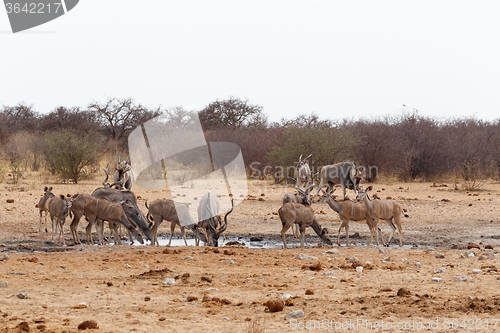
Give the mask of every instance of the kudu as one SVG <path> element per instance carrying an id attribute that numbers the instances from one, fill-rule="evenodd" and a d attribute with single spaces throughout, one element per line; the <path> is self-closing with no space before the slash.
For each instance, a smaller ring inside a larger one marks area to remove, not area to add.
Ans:
<path id="1" fill-rule="evenodd" d="M 307 206 L 306 198 L 305 198 L 299 193 L 286 193 L 284 197 L 283 198 L 282 205 L 283 205 L 289 202 L 293 202 L 301 204 L 306 204 Z M 296 224 L 294 229 L 292 226 L 292 233 L 293 231 L 294 238 L 299 238 L 299 229 L 300 225 Z"/>
<path id="2" fill-rule="evenodd" d="M 220 209 L 220 203 L 215 193 L 211 192 L 207 192 L 201 199 L 198 208 L 198 219 L 199 221 L 196 228 L 202 228 L 206 230 L 207 244 L 208 245 L 217 247 L 219 238 L 227 228 L 227 217 L 233 210 L 234 206 L 233 199 L 231 199 L 232 209 L 225 214 L 224 223 L 222 223 L 219 213 Z"/>
<path id="3" fill-rule="evenodd" d="M 135 209 L 133 214 L 137 217 L 137 220 L 134 220 L 138 227 L 141 233 L 145 236 L 147 240 L 151 240 L 151 230 L 149 224 L 144 217 L 141 212 L 137 204 L 136 198 L 133 192 L 125 190 L 119 190 L 112 188 L 97 188 L 91 195 L 96 198 L 105 198 L 112 202 L 116 202 L 129 200 L 134 208 Z"/>
<path id="4" fill-rule="evenodd" d="M 61 243 L 61 238 L 63 246 L 65 244 L 63 232 L 63 227 L 66 218 L 69 214 L 72 218 L 71 212 L 71 208 L 74 197 L 70 198 L 65 198 L 63 194 L 58 197 L 51 197 L 47 199 L 45 205 L 50 215 L 51 220 L 52 224 L 52 241 L 54 241 L 54 224 L 55 226 L 55 233 L 57 234 L 59 229 L 58 243 Z"/>
<path id="5" fill-rule="evenodd" d="M 361 172 L 357 169 L 355 164 L 350 161 L 346 161 L 336 164 L 323 166 L 320 171 L 320 182 L 317 188 L 316 197 L 316 201 L 319 201 L 319 193 L 322 188 L 326 185 L 328 185 L 327 193 L 331 191 L 332 187 L 336 184 L 340 184 L 342 189 L 343 198 L 345 199 L 345 193 L 346 188 L 354 190 L 355 193 L 357 193 L 357 188 L 359 184 L 361 177 Z"/>
<path id="6" fill-rule="evenodd" d="M 305 191 L 297 187 L 296 186 L 297 191 L 305 197 L 306 204 L 301 204 L 293 202 L 285 203 L 278 211 L 282 224 L 281 236 L 284 244 L 284 247 L 287 248 L 285 236 L 286 231 L 295 224 L 299 224 L 301 227 L 301 248 L 304 248 L 305 234 L 306 226 L 311 226 L 316 233 L 325 244 L 332 245 L 332 243 L 328 235 L 327 230 L 321 227 L 315 218 L 313 210 L 311 206 L 310 192 L 315 185 L 313 184 Z"/>
<path id="7" fill-rule="evenodd" d="M 117 223 L 123 225 L 127 230 L 131 232 L 136 239 L 142 244 L 144 243 L 141 235 L 137 230 L 137 225 L 132 220 L 127 217 L 126 210 L 134 207 L 129 200 L 113 203 L 106 199 L 97 199 L 95 198 L 85 204 L 84 209 L 84 213 L 90 223 L 86 226 L 87 244 L 93 244 L 91 233 L 92 226 L 96 221 L 98 219 L 102 221 L 107 221 L 111 230 L 114 230 L 115 240 L 114 245 L 123 244 L 118 236 Z M 98 230 L 99 245 L 103 245 L 102 230 Z"/>
<path id="8" fill-rule="evenodd" d="M 368 212 L 364 203 L 355 202 L 350 200 L 345 200 L 341 202 L 338 202 L 331 197 L 335 189 L 332 192 L 324 193 L 324 195 L 320 197 L 320 202 L 326 202 L 332 210 L 338 213 L 342 223 L 338 231 L 337 245 L 340 246 L 340 235 L 342 228 L 345 228 L 346 234 L 346 246 L 350 246 L 349 241 L 349 221 L 361 221 L 365 220 L 370 230 L 371 235 L 373 231 L 373 220 Z M 378 236 L 377 239 L 377 247 L 378 245 Z M 369 244 L 371 246 L 371 238 Z M 383 241 L 383 235 L 382 238 Z"/>
<path id="9" fill-rule="evenodd" d="M 391 227 L 392 231 L 387 242 L 388 247 L 397 226 L 397 228 L 400 234 L 400 239 L 399 246 L 402 247 L 402 238 L 401 215 L 402 213 L 405 217 L 409 217 L 403 211 L 401 206 L 396 200 L 382 200 L 378 198 L 371 200 L 368 196 L 368 191 L 372 191 L 372 186 L 369 186 L 366 190 L 359 192 L 356 198 L 359 201 L 363 201 L 370 216 L 373 220 L 373 224 L 372 233 L 370 239 L 370 245 L 374 234 L 374 229 L 377 228 L 378 221 L 381 219 L 386 220 L 387 224 Z M 383 236 L 381 241 L 384 243 Z"/>
<path id="10" fill-rule="evenodd" d="M 303 160 L 302 159 L 302 154 L 301 154 L 298 162 L 295 162 L 297 165 L 295 170 L 296 184 L 297 187 L 306 189 L 309 187 L 309 183 L 312 181 L 311 172 L 309 165 L 307 161 L 312 155 L 312 153 Z"/>
<path id="11" fill-rule="evenodd" d="M 171 230 L 169 244 L 170 247 L 172 238 L 176 225 L 179 225 L 186 247 L 188 244 L 185 235 L 185 227 L 193 231 L 197 237 L 201 238 L 205 242 L 207 242 L 205 235 L 202 234 L 200 228 L 194 228 L 195 224 L 190 214 L 188 204 L 176 202 L 170 199 L 157 199 L 148 206 L 146 201 L 145 205 L 148 210 L 147 219 L 155 224 L 151 227 L 152 242 L 151 240 L 151 245 L 159 245 L 157 234 L 158 229 L 163 220 L 170 222 L 170 228 Z M 181 226 L 181 221 L 184 226 Z"/>
<path id="12" fill-rule="evenodd" d="M 117 153 L 118 161 L 118 165 L 114 174 L 114 183 L 118 183 L 122 184 L 122 187 L 128 190 L 132 190 L 133 183 L 135 180 L 135 174 L 132 168 L 130 161 L 130 155 L 126 161 L 121 162 L 118 154 Z"/>
<path id="13" fill-rule="evenodd" d="M 56 196 L 50 191 L 52 191 L 52 187 L 48 188 L 44 186 L 44 194 L 40 200 L 39 201 L 38 206 L 40 215 L 40 219 L 39 232 L 41 232 L 43 223 L 42 220 L 42 213 L 45 212 L 45 219 L 44 223 L 45 225 L 45 232 L 48 232 L 47 227 L 47 220 L 48 210 L 45 204 L 48 199 Z"/>

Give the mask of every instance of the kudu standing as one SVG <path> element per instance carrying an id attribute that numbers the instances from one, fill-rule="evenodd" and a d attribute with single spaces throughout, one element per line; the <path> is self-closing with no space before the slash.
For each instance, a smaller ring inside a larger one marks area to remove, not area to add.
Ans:
<path id="1" fill-rule="evenodd" d="M 340 184 L 342 189 L 343 198 L 345 199 L 345 189 L 352 189 L 357 194 L 357 188 L 359 184 L 359 180 L 361 179 L 361 172 L 357 169 L 355 164 L 350 161 L 346 161 L 336 164 L 323 166 L 320 171 L 320 182 L 317 188 L 316 197 L 319 202 L 319 193 L 323 186 L 328 185 L 327 193 L 331 191 L 333 185 Z"/>
<path id="2" fill-rule="evenodd" d="M 303 160 L 302 159 L 302 154 L 301 154 L 298 162 L 294 162 L 297 164 L 295 171 L 296 182 L 296 186 L 300 188 L 306 189 L 309 187 L 309 183 L 312 181 L 311 172 L 309 165 L 307 161 L 312 155 L 312 153 Z"/>
<path id="3" fill-rule="evenodd" d="M 71 212 L 71 208 L 74 197 L 70 198 L 63 197 L 65 196 L 60 194 L 60 197 L 55 197 L 48 198 L 45 204 L 50 216 L 52 224 L 52 241 L 54 241 L 54 224 L 55 226 L 55 233 L 57 234 L 59 229 L 58 243 L 61 243 L 61 238 L 63 246 L 65 244 L 63 232 L 63 227 L 66 218 L 69 214 L 72 218 Z"/>
<path id="4" fill-rule="evenodd" d="M 285 203 L 278 211 L 278 213 L 282 222 L 282 227 L 281 234 L 285 249 L 287 246 L 285 236 L 286 231 L 295 224 L 299 224 L 301 227 L 301 248 L 304 248 L 305 234 L 306 226 L 311 226 L 316 233 L 325 244 L 332 245 L 332 243 L 328 235 L 327 230 L 321 227 L 315 218 L 313 210 L 311 206 L 310 192 L 315 185 L 313 184 L 305 191 L 297 187 L 296 186 L 297 191 L 305 197 L 306 204 L 301 204 L 293 202 Z"/>
<path id="5" fill-rule="evenodd" d="M 42 220 L 42 213 L 45 212 L 45 222 L 44 220 L 45 228 L 45 232 L 48 232 L 47 227 L 47 220 L 48 210 L 46 206 L 46 201 L 50 198 L 56 196 L 50 191 L 52 191 L 52 187 L 48 188 L 44 186 L 44 194 L 40 200 L 39 201 L 38 206 L 40 214 L 40 221 L 39 232 L 41 232 L 43 223 Z"/>
<path id="6" fill-rule="evenodd" d="M 396 228 L 396 225 L 400 235 L 400 239 L 399 246 L 402 247 L 402 238 L 401 215 L 402 213 L 406 218 L 409 215 L 404 214 L 401 206 L 396 200 L 382 200 L 378 198 L 371 200 L 370 199 L 367 192 L 372 190 L 372 186 L 369 186 L 366 190 L 359 192 L 356 198 L 359 201 L 363 201 L 370 216 L 373 220 L 373 224 L 372 233 L 370 239 L 370 245 L 371 243 L 375 229 L 380 219 L 386 220 L 387 224 L 391 227 L 392 231 L 387 242 L 388 247 Z M 377 235 L 377 245 L 378 243 L 378 233 Z M 382 236 L 382 241 L 384 244 L 384 240 Z"/>
<path id="7" fill-rule="evenodd" d="M 335 190 L 331 192 L 327 193 L 320 197 L 320 202 L 325 202 L 329 205 L 331 209 L 338 213 L 342 223 L 338 231 L 338 236 L 337 243 L 340 247 L 340 235 L 341 231 L 345 226 L 346 236 L 346 246 L 350 246 L 349 241 L 349 221 L 360 221 L 365 220 L 370 230 L 370 234 L 372 234 L 373 224 L 373 220 L 368 212 L 364 203 L 355 202 L 350 200 L 345 200 L 341 202 L 336 201 L 330 196 Z M 378 245 L 378 236 L 377 239 L 377 247 Z M 371 238 L 369 244 L 371 246 Z M 383 235 L 382 240 L 383 242 Z"/>
<path id="8" fill-rule="evenodd" d="M 117 153 L 118 161 L 118 166 L 114 174 L 114 183 L 120 183 L 122 187 L 128 190 L 131 190 L 135 179 L 135 174 L 130 162 L 130 155 L 126 161 L 121 162 L 118 154 Z"/>
<path id="9" fill-rule="evenodd" d="M 144 243 L 141 235 L 137 231 L 137 226 L 132 220 L 128 218 L 125 210 L 133 208 L 130 201 L 120 201 L 115 204 L 106 199 L 93 199 L 84 205 L 84 213 L 90 223 L 86 226 L 87 244 L 93 244 L 91 234 L 91 230 L 93 225 L 97 219 L 108 222 L 110 229 L 114 230 L 115 240 L 114 245 L 123 244 L 118 236 L 117 223 L 123 225 L 127 230 L 131 232 L 136 239 L 142 244 Z M 103 245 L 102 230 L 98 230 L 99 245 Z"/>
<path id="10" fill-rule="evenodd" d="M 151 245 L 159 245 L 157 234 L 158 229 L 163 220 L 170 222 L 170 227 L 171 231 L 168 245 L 170 246 L 172 238 L 176 225 L 179 225 L 186 247 L 188 244 L 185 235 L 185 227 L 193 231 L 197 237 L 199 237 L 205 242 L 207 241 L 205 236 L 201 234 L 199 229 L 195 229 L 193 228 L 195 224 L 190 214 L 188 204 L 176 202 L 170 199 L 157 199 L 148 206 L 146 201 L 145 205 L 148 210 L 147 219 L 152 222 L 154 222 L 151 231 L 152 238 Z M 181 221 L 184 226 L 181 226 Z"/>

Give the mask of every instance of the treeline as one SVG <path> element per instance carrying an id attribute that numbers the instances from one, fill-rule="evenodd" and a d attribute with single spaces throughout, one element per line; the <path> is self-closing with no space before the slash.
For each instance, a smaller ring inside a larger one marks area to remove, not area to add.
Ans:
<path id="1" fill-rule="evenodd" d="M 197 112 L 208 141 L 225 141 L 240 145 L 249 175 L 255 177 L 272 177 L 278 182 L 292 175 L 291 170 L 300 155 L 306 156 L 312 153 L 311 164 L 313 170 L 318 171 L 321 166 L 349 159 L 366 168 L 366 180 L 373 181 L 380 175 L 395 177 L 405 181 L 422 180 L 430 181 L 452 176 L 468 181 L 500 177 L 500 120 L 488 122 L 472 118 L 460 118 L 441 121 L 420 115 L 417 110 L 395 116 L 375 119 L 348 120 L 344 119 L 321 119 L 315 114 L 302 115 L 292 119 L 282 119 L 278 122 L 269 122 L 262 106 L 252 104 L 247 100 L 232 97 L 213 102 Z M 76 182 L 94 169 L 104 154 L 114 154 L 117 150 L 126 155 L 128 134 L 136 127 L 162 113 L 179 119 L 191 112 L 180 107 L 166 109 L 146 107 L 130 98 L 124 99 L 110 98 L 103 103 L 93 102 L 85 107 L 59 107 L 47 114 L 41 114 L 28 105 L 4 106 L 0 111 L 0 154 L 10 171 L 36 170 L 43 168 Z"/>

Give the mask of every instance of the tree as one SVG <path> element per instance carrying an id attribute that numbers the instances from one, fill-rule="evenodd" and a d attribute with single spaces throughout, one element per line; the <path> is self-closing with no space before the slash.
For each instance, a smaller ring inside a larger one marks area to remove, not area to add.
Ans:
<path id="1" fill-rule="evenodd" d="M 17 105 L 12 107 L 8 106 L 4 106 L 0 114 L 0 142 L 5 142 L 6 139 L 12 134 L 22 130 L 32 132 L 37 128 L 39 114 L 33 109 L 33 106 L 21 103 Z"/>
<path id="2" fill-rule="evenodd" d="M 109 138 L 116 141 L 120 141 L 124 147 L 126 144 L 126 138 L 129 133 L 138 126 L 147 121 L 161 114 L 160 109 L 151 110 L 140 104 L 135 104 L 132 98 L 119 99 L 117 98 L 110 98 L 104 103 L 93 102 L 88 105 L 89 111 L 94 112 L 98 121 L 104 129 L 104 134 Z"/>
<path id="3" fill-rule="evenodd" d="M 96 114 L 87 110 L 82 110 L 78 107 L 67 108 L 63 106 L 59 106 L 47 114 L 41 116 L 39 122 L 39 128 L 42 132 L 60 129 L 72 129 L 78 132 L 99 131 L 101 126 L 97 120 Z"/>
<path id="4" fill-rule="evenodd" d="M 98 133 L 91 131 L 83 134 L 70 129 L 63 129 L 63 130 L 45 133 L 44 138 L 44 142 L 45 146 L 44 151 L 45 158 L 54 171 L 59 174 L 65 179 L 70 179 L 76 184 L 81 179 L 84 169 L 97 164 L 103 151 L 103 137 Z"/>
<path id="5" fill-rule="evenodd" d="M 262 106 L 250 104 L 249 100 L 242 100 L 235 97 L 231 97 L 226 100 L 217 100 L 211 103 L 198 113 L 202 125 L 205 130 L 215 129 L 224 127 L 233 129 L 243 127 L 257 129 L 261 129 L 267 127 L 267 117 L 263 112 L 263 108 Z"/>

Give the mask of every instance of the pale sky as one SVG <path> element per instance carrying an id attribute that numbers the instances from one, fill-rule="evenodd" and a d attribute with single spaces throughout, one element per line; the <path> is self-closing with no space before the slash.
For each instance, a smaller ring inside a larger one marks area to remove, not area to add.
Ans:
<path id="1" fill-rule="evenodd" d="M 315 111 L 321 118 L 368 118 L 399 113 L 403 110 L 418 109 L 422 115 L 437 117 L 472 116 L 487 120 L 500 118 L 500 1 L 336 1 L 332 0 L 302 1 L 281 0 L 251 1 L 230 0 L 224 1 L 81 0 L 75 8 L 60 18 L 21 33 L 12 34 L 5 9 L 0 8 L 0 105 L 12 105 L 25 101 L 44 114 L 58 106 L 85 106 L 93 100 L 103 101 L 108 97 L 130 97 L 147 106 L 182 107 L 197 111 L 213 101 L 234 96 L 259 104 L 272 121 Z"/>

